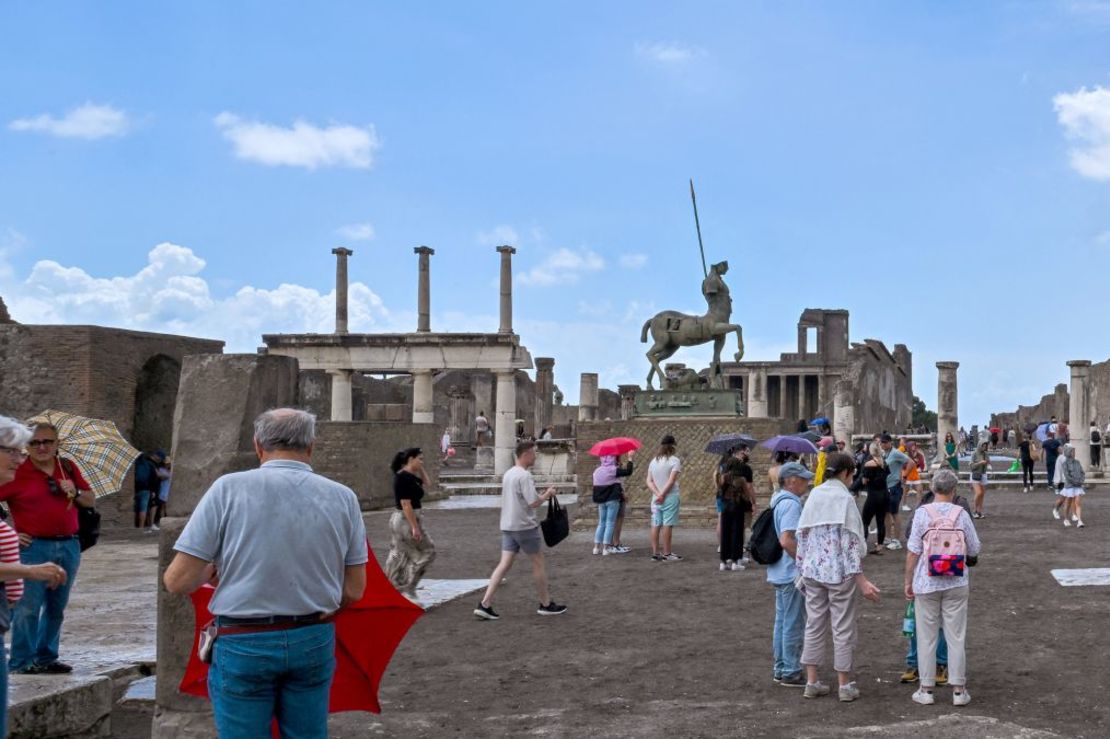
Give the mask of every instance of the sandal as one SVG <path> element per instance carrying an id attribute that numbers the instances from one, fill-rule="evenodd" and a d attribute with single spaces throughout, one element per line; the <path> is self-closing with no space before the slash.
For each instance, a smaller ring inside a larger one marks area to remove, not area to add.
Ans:
<path id="1" fill-rule="evenodd" d="M 880 555 L 884 554 L 882 546 L 877 546 L 870 550 L 868 554 L 875 555 Z"/>

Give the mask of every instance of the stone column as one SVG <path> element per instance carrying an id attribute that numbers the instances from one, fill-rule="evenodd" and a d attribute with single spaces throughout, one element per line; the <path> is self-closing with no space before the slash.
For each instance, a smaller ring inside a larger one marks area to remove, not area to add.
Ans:
<path id="1" fill-rule="evenodd" d="M 331 377 L 331 421 L 352 421 L 352 370 L 329 370 L 328 373 Z"/>
<path id="2" fill-rule="evenodd" d="M 635 413 L 635 396 L 640 390 L 639 385 L 628 385 L 618 385 L 618 391 L 621 401 L 621 416 L 622 420 L 628 420 L 634 417 Z"/>
<path id="3" fill-rule="evenodd" d="M 553 372 L 554 358 L 544 357 L 538 357 L 534 359 L 536 371 L 535 385 L 534 389 L 536 397 L 535 408 L 535 433 L 538 437 L 542 429 L 551 427 L 552 423 L 554 383 Z"/>
<path id="4" fill-rule="evenodd" d="M 515 429 L 516 401 L 515 372 L 511 370 L 496 372 L 496 402 L 494 452 L 494 473 L 500 476 L 515 464 L 514 456 L 516 441 Z"/>
<path id="5" fill-rule="evenodd" d="M 1068 426 L 1071 445 L 1076 449 L 1075 458 L 1080 461 L 1085 472 L 1090 468 L 1089 426 L 1092 417 L 1089 399 L 1089 377 L 1091 360 L 1072 360 L 1067 362 L 1071 372 L 1069 394 L 1069 411 Z"/>
<path id="6" fill-rule="evenodd" d="M 799 419 L 804 419 L 808 422 L 811 417 L 807 412 L 806 407 L 806 384 L 805 380 L 807 375 L 801 374 L 798 377 L 798 415 Z"/>
<path id="7" fill-rule="evenodd" d="M 332 249 L 332 253 L 336 255 L 336 317 L 335 334 L 348 334 L 348 257 L 354 254 L 353 250 L 343 247 Z"/>
<path id="8" fill-rule="evenodd" d="M 168 516 L 162 519 L 158 545 L 159 555 L 157 597 L 157 661 L 159 678 L 156 688 L 156 703 L 151 736 L 157 739 L 192 739 L 216 736 L 209 701 L 177 692 L 192 648 L 194 629 L 193 610 L 189 598 L 170 594 L 161 586 L 162 575 L 175 554 L 173 546 L 203 494 L 220 475 L 258 467 L 258 461 L 253 448 L 253 422 L 257 415 L 270 408 L 294 406 L 298 400 L 298 363 L 291 357 L 232 354 L 205 354 L 184 357 L 173 429 L 174 493 L 168 503 Z"/>
<path id="9" fill-rule="evenodd" d="M 430 332 L 430 262 L 429 257 L 434 254 L 434 250 L 426 246 L 414 247 L 414 253 L 419 254 L 418 281 L 418 323 L 417 332 Z"/>
<path id="10" fill-rule="evenodd" d="M 751 369 L 748 374 L 747 401 L 747 417 L 763 418 L 768 416 L 767 380 L 767 373 L 765 368 Z"/>
<path id="11" fill-rule="evenodd" d="M 597 373 L 582 373 L 580 381 L 580 393 L 578 421 L 589 421 L 596 420 L 598 411 L 599 399 L 599 379 Z"/>
<path id="12" fill-rule="evenodd" d="M 513 334 L 512 317 L 512 255 L 516 253 L 516 249 L 510 245 L 497 246 L 495 250 L 501 254 L 500 273 L 500 321 L 499 334 Z"/>
<path id="13" fill-rule="evenodd" d="M 953 361 L 941 361 L 936 363 L 938 374 L 937 409 L 937 444 L 938 454 L 943 461 L 945 435 L 951 433 L 955 442 L 959 443 L 958 430 L 958 393 L 957 370 L 960 363 Z"/>
<path id="14" fill-rule="evenodd" d="M 842 378 L 834 387 L 833 408 L 833 434 L 837 441 L 844 441 L 848 451 L 852 450 L 852 436 L 855 431 L 856 421 L 855 417 L 854 388 L 851 383 Z"/>
<path id="15" fill-rule="evenodd" d="M 433 378 L 431 370 L 421 370 L 412 372 L 413 382 L 413 410 L 412 419 L 413 423 L 434 423 L 433 388 Z"/>

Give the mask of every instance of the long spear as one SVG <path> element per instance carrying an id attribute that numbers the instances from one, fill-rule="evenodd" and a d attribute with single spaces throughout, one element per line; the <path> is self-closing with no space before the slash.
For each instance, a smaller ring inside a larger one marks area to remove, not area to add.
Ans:
<path id="1" fill-rule="evenodd" d="M 690 182 L 690 191 L 694 214 L 695 222 L 699 244 L 699 248 L 701 255 L 701 259 L 703 267 L 703 277 L 707 277 L 707 270 L 703 244 L 697 208 L 695 191 L 693 182 L 691 177 Z"/>

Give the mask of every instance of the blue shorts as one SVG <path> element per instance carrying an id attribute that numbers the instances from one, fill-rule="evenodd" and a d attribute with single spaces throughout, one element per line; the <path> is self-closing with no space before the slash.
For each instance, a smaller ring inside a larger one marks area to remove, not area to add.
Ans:
<path id="1" fill-rule="evenodd" d="M 716 498 L 716 510 L 718 514 L 723 513 L 724 507 L 724 500 L 719 494 Z"/>
<path id="2" fill-rule="evenodd" d="M 662 504 L 657 504 L 653 498 L 651 504 L 652 526 L 674 526 L 677 524 L 680 505 L 680 499 L 678 494 L 673 492 L 666 495 Z"/>
<path id="3" fill-rule="evenodd" d="M 892 487 L 888 487 L 888 493 L 889 513 L 895 515 L 899 514 L 901 501 L 903 494 L 903 485 L 900 483 Z"/>
<path id="4" fill-rule="evenodd" d="M 148 512 L 151 502 L 152 493 L 148 490 L 143 490 L 141 491 L 136 491 L 134 495 L 134 502 L 133 509 L 135 513 L 144 513 Z"/>

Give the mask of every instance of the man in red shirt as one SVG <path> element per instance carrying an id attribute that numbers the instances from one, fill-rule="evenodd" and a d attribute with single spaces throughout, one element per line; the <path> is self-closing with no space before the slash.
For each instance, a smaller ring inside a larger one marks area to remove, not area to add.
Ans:
<path id="1" fill-rule="evenodd" d="M 78 527 L 77 506 L 90 507 L 96 502 L 94 494 L 74 463 L 60 460 L 57 455 L 57 432 L 54 426 L 43 424 L 36 427 L 28 445 L 30 456 L 18 467 L 14 480 L 0 487 L 0 500 L 8 502 L 20 540 L 22 564 L 31 565 L 51 562 L 63 567 L 67 576 L 64 584 L 50 591 L 41 581 L 26 581 L 23 595 L 13 612 L 10 671 L 25 674 L 64 674 L 73 671 L 71 666 L 59 661 L 60 632 L 69 595 L 80 561 L 80 548 L 77 536 Z"/>

